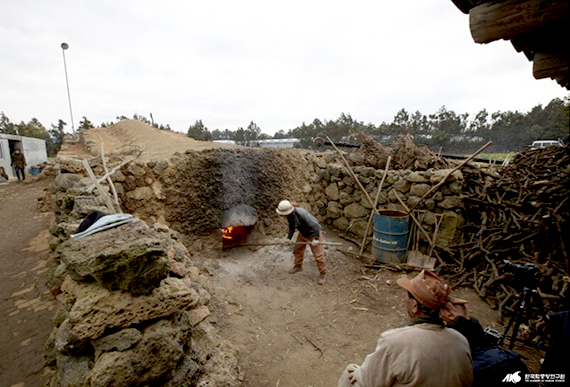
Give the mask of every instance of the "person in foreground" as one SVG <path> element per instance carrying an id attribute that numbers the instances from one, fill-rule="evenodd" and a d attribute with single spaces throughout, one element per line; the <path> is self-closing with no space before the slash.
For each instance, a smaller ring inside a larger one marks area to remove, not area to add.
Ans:
<path id="1" fill-rule="evenodd" d="M 289 226 L 288 239 L 291 240 L 296 229 L 299 232 L 293 252 L 294 258 L 294 265 L 288 274 L 293 274 L 302 271 L 303 260 L 307 242 L 310 242 L 310 247 L 317 265 L 320 275 L 317 283 L 322 286 L 325 282 L 325 276 L 327 269 L 327 264 L 324 247 L 321 243 L 323 241 L 322 234 L 322 227 L 314 216 L 306 210 L 300 207 L 295 207 L 290 201 L 284 200 L 280 202 L 276 211 L 279 215 L 287 217 Z"/>
<path id="2" fill-rule="evenodd" d="M 362 365 L 349 364 L 344 371 L 338 383 L 338 387 L 370 387 L 399 386 L 468 387 L 472 385 L 473 379 L 472 361 L 469 345 L 465 337 L 453 329 L 446 328 L 440 316 L 447 314 L 452 307 L 451 289 L 430 271 L 422 270 L 416 278 L 401 277 L 397 281 L 398 285 L 407 291 L 405 302 L 406 309 L 411 319 L 404 326 L 381 333 L 374 353 L 367 355 Z"/>

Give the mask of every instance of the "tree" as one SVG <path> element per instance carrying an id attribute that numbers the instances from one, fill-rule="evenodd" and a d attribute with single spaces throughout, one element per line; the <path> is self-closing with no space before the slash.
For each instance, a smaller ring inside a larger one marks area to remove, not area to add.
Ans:
<path id="1" fill-rule="evenodd" d="M 194 139 L 200 141 L 212 141 L 213 138 L 212 135 L 202 122 L 202 120 L 196 120 L 194 124 L 189 126 L 186 136 Z"/>
<path id="2" fill-rule="evenodd" d="M 9 119 L 4 113 L 3 110 L 0 114 L 0 133 L 17 135 L 17 129 L 16 125 L 12 123 Z"/>
<path id="3" fill-rule="evenodd" d="M 83 115 L 83 119 L 80 121 L 78 129 L 79 132 L 86 131 L 94 128 L 93 124 L 84 116 Z"/>
<path id="4" fill-rule="evenodd" d="M 63 120 L 59 119 L 57 125 L 52 124 L 49 131 L 50 139 L 47 143 L 47 152 L 49 157 L 55 157 L 60 150 L 64 135 L 65 135 L 64 128 L 67 124 Z"/>

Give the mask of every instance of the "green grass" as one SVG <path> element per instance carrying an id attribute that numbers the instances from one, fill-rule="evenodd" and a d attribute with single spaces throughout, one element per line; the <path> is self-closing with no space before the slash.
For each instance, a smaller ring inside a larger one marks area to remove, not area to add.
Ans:
<path id="1" fill-rule="evenodd" d="M 506 153 L 482 153 L 477 156 L 479 158 L 485 158 L 493 160 L 502 161 L 509 157 L 509 161 L 510 159 L 511 161 L 517 152 L 510 152 Z"/>

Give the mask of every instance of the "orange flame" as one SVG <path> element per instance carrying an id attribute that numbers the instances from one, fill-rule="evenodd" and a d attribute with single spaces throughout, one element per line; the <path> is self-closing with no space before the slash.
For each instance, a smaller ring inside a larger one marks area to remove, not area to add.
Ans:
<path id="1" fill-rule="evenodd" d="M 222 228 L 222 238 L 229 239 L 233 239 L 232 232 L 233 228 L 234 227 L 230 226 L 226 228 Z"/>

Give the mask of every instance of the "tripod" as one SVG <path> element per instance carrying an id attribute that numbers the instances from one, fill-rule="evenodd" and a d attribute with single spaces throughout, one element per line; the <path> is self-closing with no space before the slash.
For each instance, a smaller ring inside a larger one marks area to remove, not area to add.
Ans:
<path id="1" fill-rule="evenodd" d="M 508 323 L 503 335 L 499 341 L 498 345 L 502 346 L 504 340 L 514 322 L 514 327 L 509 342 L 509 349 L 513 349 L 514 345 L 517 340 L 518 331 L 524 314 L 527 318 L 531 317 L 529 312 L 531 308 L 532 297 L 536 290 L 532 290 L 528 287 L 524 287 L 522 294 L 516 306 L 515 305 L 515 310 Z"/>

